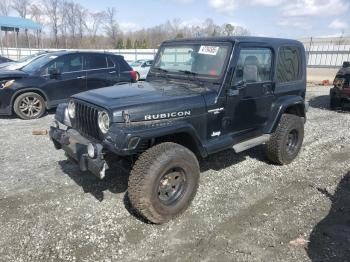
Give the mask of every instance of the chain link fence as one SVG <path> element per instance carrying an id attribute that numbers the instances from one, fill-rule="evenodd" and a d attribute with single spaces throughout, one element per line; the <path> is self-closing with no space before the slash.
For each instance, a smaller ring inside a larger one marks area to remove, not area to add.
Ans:
<path id="1" fill-rule="evenodd" d="M 337 68 L 341 67 L 344 61 L 350 61 L 350 37 L 340 37 L 338 38 L 316 38 L 302 39 L 301 41 L 305 46 L 308 64 L 308 67 L 313 68 Z"/>

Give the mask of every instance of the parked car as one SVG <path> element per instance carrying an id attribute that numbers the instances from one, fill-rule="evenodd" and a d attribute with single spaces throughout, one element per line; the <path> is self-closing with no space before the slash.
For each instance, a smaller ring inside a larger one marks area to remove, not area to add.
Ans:
<path id="1" fill-rule="evenodd" d="M 137 74 L 137 80 L 142 80 L 146 79 L 148 73 L 153 63 L 153 60 L 137 60 L 133 62 L 130 65 Z"/>
<path id="2" fill-rule="evenodd" d="M 189 206 L 197 191 L 200 171 L 198 157 L 206 157 L 217 152 L 232 148 L 238 153 L 264 143 L 267 156 L 272 163 L 283 165 L 291 163 L 297 156 L 302 146 L 307 107 L 305 100 L 306 86 L 306 58 L 303 44 L 295 40 L 249 37 L 217 37 L 166 41 L 161 46 L 145 82 L 141 83 L 121 86 L 117 89 L 110 87 L 85 92 L 72 96 L 71 100 L 58 106 L 54 122 L 50 129 L 50 136 L 56 149 L 64 149 L 68 156 L 78 162 L 81 170 L 88 171 L 103 179 L 111 162 L 124 159 L 133 164 L 128 183 L 128 196 L 132 205 L 138 213 L 153 223 L 163 223 L 180 214 Z"/>
<path id="3" fill-rule="evenodd" d="M 28 64 L 37 59 L 47 54 L 49 52 L 42 52 L 27 56 L 26 56 L 17 61 L 12 61 L 1 64 L 0 65 L 0 70 L 17 70 Z"/>
<path id="4" fill-rule="evenodd" d="M 10 115 L 14 112 L 19 117 L 23 119 L 32 119 L 41 117 L 47 109 L 52 108 L 65 101 L 72 95 L 81 92 L 112 85 L 122 82 L 132 82 L 136 80 L 136 74 L 123 58 L 123 57 L 109 53 L 77 52 L 60 51 L 46 54 L 18 70 L 7 70 L 0 71 L 0 114 L 5 115 Z"/>
<path id="5" fill-rule="evenodd" d="M 335 109 L 339 108 L 343 109 L 347 107 L 350 108 L 350 62 L 344 62 L 342 67 L 337 73 L 333 83 L 334 87 L 330 89 L 330 107 L 331 109 Z"/>
<path id="6" fill-rule="evenodd" d="M 8 58 L 1 56 L 0 57 L 0 65 L 4 63 L 11 62 L 12 62 L 12 60 Z"/>

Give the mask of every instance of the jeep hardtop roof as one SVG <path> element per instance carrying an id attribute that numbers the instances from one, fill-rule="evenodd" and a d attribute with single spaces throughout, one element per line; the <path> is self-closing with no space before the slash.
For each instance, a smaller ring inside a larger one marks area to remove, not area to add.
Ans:
<path id="1" fill-rule="evenodd" d="M 202 42 L 227 42 L 238 43 L 236 42 L 243 43 L 268 43 L 272 45 L 279 45 L 290 44 L 302 46 L 304 45 L 300 42 L 296 40 L 279 38 L 262 37 L 246 36 L 227 36 L 225 37 L 208 37 L 188 38 L 180 39 L 168 40 L 163 42 L 164 44 L 177 42 L 181 43 L 182 42 L 189 42 L 193 41 L 198 42 L 204 41 Z"/>

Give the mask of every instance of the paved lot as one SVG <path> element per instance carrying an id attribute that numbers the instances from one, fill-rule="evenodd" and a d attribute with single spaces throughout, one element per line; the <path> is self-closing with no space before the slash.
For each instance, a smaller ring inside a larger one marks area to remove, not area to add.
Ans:
<path id="1" fill-rule="evenodd" d="M 202 172 L 199 191 L 190 209 L 178 219 L 161 226 L 147 224 L 134 216 L 125 198 L 128 170 L 114 168 L 105 180 L 100 181 L 92 175 L 79 172 L 77 166 L 67 161 L 62 151 L 55 151 L 47 136 L 32 136 L 33 128 L 47 128 L 53 118 L 52 114 L 35 121 L 1 118 L 0 141 L 0 261 L 145 261 L 311 261 L 328 261 L 325 257 L 332 253 L 343 258 L 349 254 L 346 250 L 350 245 L 350 217 L 350 134 L 350 112 L 332 112 L 328 108 L 328 89 L 324 87 L 309 87 L 308 97 L 311 101 L 303 150 L 298 159 L 289 166 L 280 167 L 267 164 L 261 147 L 236 155 L 230 150 L 212 156 L 201 163 Z M 300 237 L 311 243 L 292 247 L 289 242 Z M 322 246 L 329 254 L 321 251 Z"/>

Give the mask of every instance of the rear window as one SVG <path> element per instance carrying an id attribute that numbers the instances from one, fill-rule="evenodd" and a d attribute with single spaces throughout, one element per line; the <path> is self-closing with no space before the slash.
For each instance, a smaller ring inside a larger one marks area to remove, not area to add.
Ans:
<path id="1" fill-rule="evenodd" d="M 105 55 L 92 54 L 86 56 L 85 67 L 87 70 L 96 69 L 100 69 L 107 68 L 107 60 Z"/>
<path id="2" fill-rule="evenodd" d="M 132 71 L 131 67 L 130 66 L 124 59 L 124 58 L 117 56 L 115 56 L 115 61 L 117 61 L 119 65 L 120 69 L 121 72 L 126 71 Z"/>
<path id="3" fill-rule="evenodd" d="M 283 83 L 296 81 L 301 79 L 301 67 L 300 52 L 299 48 L 295 47 L 281 47 L 279 50 L 277 65 L 277 82 L 279 83 Z"/>

